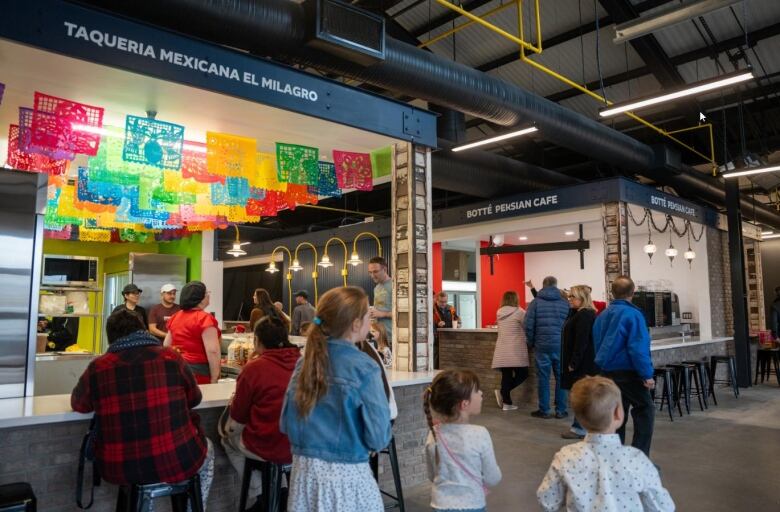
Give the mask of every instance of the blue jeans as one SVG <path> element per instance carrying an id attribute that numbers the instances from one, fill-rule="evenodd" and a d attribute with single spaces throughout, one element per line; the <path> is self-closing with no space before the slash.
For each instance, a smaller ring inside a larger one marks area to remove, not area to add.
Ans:
<path id="1" fill-rule="evenodd" d="M 587 431 L 581 425 L 577 420 L 576 417 L 575 417 L 572 423 L 570 430 L 575 433 L 579 435 L 583 436 L 587 434 Z"/>
<path id="2" fill-rule="evenodd" d="M 549 384 L 551 367 L 554 373 L 555 379 L 555 412 L 559 414 L 563 414 L 567 412 L 567 391 L 560 388 L 561 369 L 560 364 L 560 354 L 556 352 L 543 352 L 536 350 L 535 355 L 537 378 L 538 396 L 539 410 L 545 414 L 549 414 L 550 410 L 550 388 Z"/>

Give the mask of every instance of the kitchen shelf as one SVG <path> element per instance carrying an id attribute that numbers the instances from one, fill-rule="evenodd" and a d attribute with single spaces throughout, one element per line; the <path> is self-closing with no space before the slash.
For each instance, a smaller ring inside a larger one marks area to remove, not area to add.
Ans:
<path id="1" fill-rule="evenodd" d="M 91 292 L 102 292 L 102 289 L 96 288 L 71 287 L 64 286 L 62 287 L 56 286 L 41 286 L 40 289 L 42 291 L 81 291 L 90 293 Z"/>

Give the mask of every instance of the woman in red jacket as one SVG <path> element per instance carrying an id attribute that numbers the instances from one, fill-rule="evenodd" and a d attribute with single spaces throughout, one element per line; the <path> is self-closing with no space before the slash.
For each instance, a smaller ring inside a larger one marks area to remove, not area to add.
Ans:
<path id="1" fill-rule="evenodd" d="M 237 380 L 236 389 L 230 408 L 230 416 L 234 421 L 244 425 L 238 448 L 246 456 L 282 464 L 289 464 L 293 461 L 288 437 L 280 432 L 279 423 L 284 397 L 296 363 L 300 357 L 300 350 L 288 340 L 288 324 L 279 316 L 273 314 L 261 317 L 257 322 L 254 330 L 255 351 L 259 356 L 248 363 L 242 370 Z M 243 464 L 239 459 L 231 458 L 238 471 L 242 474 Z M 259 481 L 255 481 L 251 487 L 254 492 L 259 486 Z"/>

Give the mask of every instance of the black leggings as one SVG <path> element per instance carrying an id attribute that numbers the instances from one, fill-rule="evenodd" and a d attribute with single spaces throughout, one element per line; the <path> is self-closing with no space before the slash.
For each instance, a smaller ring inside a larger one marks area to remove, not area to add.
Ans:
<path id="1" fill-rule="evenodd" d="M 513 367 L 511 368 L 501 368 L 502 377 L 501 382 L 501 393 L 502 399 L 505 404 L 511 405 L 512 403 L 510 392 L 524 382 L 527 378 L 529 374 L 529 367 Z"/>

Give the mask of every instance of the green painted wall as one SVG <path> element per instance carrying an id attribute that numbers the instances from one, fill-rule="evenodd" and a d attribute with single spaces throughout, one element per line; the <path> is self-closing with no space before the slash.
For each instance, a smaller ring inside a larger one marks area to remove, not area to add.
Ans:
<path id="1" fill-rule="evenodd" d="M 43 250 L 45 254 L 51 254 L 81 256 L 94 256 L 99 258 L 98 267 L 98 274 L 100 282 L 100 289 L 104 287 L 103 278 L 104 274 L 128 271 L 128 258 L 120 258 L 132 252 L 143 253 L 178 254 L 188 256 L 188 280 L 196 280 L 201 278 L 201 234 L 197 233 L 190 237 L 175 241 L 145 244 L 135 243 L 113 243 L 70 241 L 48 239 L 44 240 Z M 93 350 L 93 333 L 96 325 L 101 319 L 94 320 L 86 317 L 79 320 L 79 334 L 77 344 L 87 350 Z M 90 296 L 90 312 L 96 312 L 102 307 L 103 301 L 102 292 Z M 103 329 L 99 328 L 96 343 L 97 347 L 101 346 L 100 337 Z"/>

